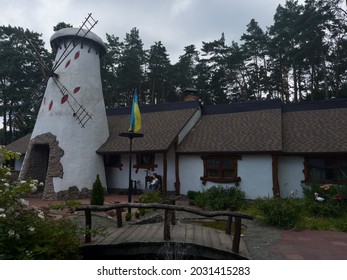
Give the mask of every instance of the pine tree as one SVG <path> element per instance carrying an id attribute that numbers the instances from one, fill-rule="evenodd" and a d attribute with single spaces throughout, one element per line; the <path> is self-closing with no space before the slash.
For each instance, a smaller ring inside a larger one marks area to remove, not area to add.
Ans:
<path id="1" fill-rule="evenodd" d="M 91 204 L 94 205 L 103 205 L 104 203 L 104 189 L 99 178 L 99 174 L 98 173 L 95 181 L 93 184 L 91 196 Z"/>

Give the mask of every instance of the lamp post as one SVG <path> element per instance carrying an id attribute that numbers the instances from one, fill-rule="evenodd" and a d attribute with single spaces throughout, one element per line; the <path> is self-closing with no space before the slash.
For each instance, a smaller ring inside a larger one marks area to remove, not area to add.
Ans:
<path id="1" fill-rule="evenodd" d="M 132 131 L 128 131 L 130 132 L 124 132 L 119 134 L 119 136 L 129 138 L 130 142 L 129 151 L 129 176 L 128 195 L 128 202 L 131 203 L 132 182 L 131 176 L 132 160 L 132 142 L 134 138 L 138 138 L 143 137 L 143 134 L 139 133 L 136 133 Z M 131 207 L 128 207 L 128 213 L 131 213 Z"/>

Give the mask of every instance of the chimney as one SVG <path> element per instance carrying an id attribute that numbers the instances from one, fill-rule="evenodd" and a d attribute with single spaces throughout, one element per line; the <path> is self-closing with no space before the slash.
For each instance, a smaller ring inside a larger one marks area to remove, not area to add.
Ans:
<path id="1" fill-rule="evenodd" d="M 198 92 L 198 90 L 194 88 L 187 88 L 185 89 L 184 90 L 184 101 L 194 101 L 199 99 L 197 94 Z"/>

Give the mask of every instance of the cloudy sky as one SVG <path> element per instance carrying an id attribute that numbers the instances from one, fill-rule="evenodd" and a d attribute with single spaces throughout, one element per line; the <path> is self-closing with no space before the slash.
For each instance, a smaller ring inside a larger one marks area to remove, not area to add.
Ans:
<path id="1" fill-rule="evenodd" d="M 273 23 L 273 17 L 279 4 L 284 5 L 287 0 L 61 0 L 57 1 L 49 0 L 0 0 L 0 25 L 22 27 L 41 34 L 46 44 L 46 48 L 50 50 L 49 39 L 53 32 L 53 27 L 59 22 L 69 23 L 76 27 L 80 26 L 88 13 L 92 13 L 93 18 L 99 21 L 92 31 L 106 41 L 106 32 L 123 40 L 126 34 L 134 27 L 138 28 L 146 50 L 156 42 L 161 41 L 165 47 L 172 63 L 176 62 L 178 57 L 184 53 L 183 48 L 193 43 L 199 50 L 202 41 L 209 42 L 220 38 L 221 34 L 224 32 L 228 46 L 233 41 L 239 41 L 242 34 L 246 32 L 247 24 L 254 18 L 264 30 Z M 305 0 L 299 0 L 301 4 Z"/>

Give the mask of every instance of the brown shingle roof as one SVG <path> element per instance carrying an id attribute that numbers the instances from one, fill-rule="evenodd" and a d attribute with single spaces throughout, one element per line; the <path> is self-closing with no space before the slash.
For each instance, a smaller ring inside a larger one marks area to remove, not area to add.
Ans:
<path id="1" fill-rule="evenodd" d="M 197 123 L 178 147 L 178 152 L 184 153 L 239 152 L 253 152 L 251 153 L 281 151 L 285 153 L 347 153 L 347 100 L 341 99 L 334 100 L 291 104 L 282 104 L 271 101 L 222 105 L 213 106 L 209 109 L 203 110 L 203 114 Z M 142 126 L 141 132 L 145 137 L 133 140 L 133 151 L 165 151 L 170 147 L 183 127 L 198 109 L 197 104 L 185 102 L 155 105 L 150 111 L 146 106 L 141 108 Z M 129 139 L 118 136 L 122 132 L 127 132 L 130 119 L 130 107 L 127 112 L 116 109 L 119 113 L 108 116 L 110 135 L 109 139 L 99 148 L 98 153 L 121 153 L 129 151 Z M 7 149 L 25 154 L 31 135 L 31 133 L 6 146 Z"/>
<path id="2" fill-rule="evenodd" d="M 21 153 L 21 154 L 25 154 L 30 140 L 31 134 L 32 133 L 30 133 L 14 141 L 6 146 L 5 148 L 8 150 Z"/>
<path id="3" fill-rule="evenodd" d="M 283 152 L 290 153 L 326 153 L 347 152 L 347 108 L 333 108 L 331 109 L 297 111 L 287 112 L 283 113 Z"/>
<path id="4" fill-rule="evenodd" d="M 179 133 L 196 111 L 199 108 L 195 107 L 195 108 L 182 109 L 153 112 L 141 113 L 142 127 L 139 133 L 145 134 L 143 138 L 137 138 L 133 140 L 133 145 L 132 147 L 133 151 L 166 151 L 175 140 Z M 118 115 L 108 116 L 108 120 L 110 136 L 106 142 L 100 148 L 97 152 L 100 153 L 120 153 L 129 151 L 129 139 L 124 137 L 120 137 L 118 133 L 127 132 L 129 128 L 130 117 L 129 113 L 124 115 Z"/>
<path id="5" fill-rule="evenodd" d="M 224 152 L 254 152 L 277 151 L 281 151 L 282 147 L 281 134 L 281 109 L 273 109 L 269 110 L 263 110 L 247 112 L 240 112 L 224 114 L 203 115 L 197 124 L 179 146 L 178 151 L 182 153 Z"/>

